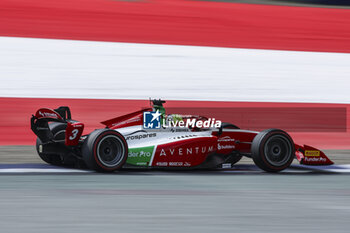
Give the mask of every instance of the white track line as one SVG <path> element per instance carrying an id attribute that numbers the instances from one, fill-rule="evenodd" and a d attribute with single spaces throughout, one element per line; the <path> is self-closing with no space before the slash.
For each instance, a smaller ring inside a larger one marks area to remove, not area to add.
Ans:
<path id="1" fill-rule="evenodd" d="M 298 165 L 294 165 L 291 167 L 306 169 L 316 171 L 334 172 L 335 173 L 350 173 L 350 164 L 341 164 L 343 165 L 339 165 L 321 166 L 314 166 Z"/>
<path id="2" fill-rule="evenodd" d="M 23 173 L 90 173 L 94 171 L 81 170 L 75 169 L 67 169 L 55 168 L 51 169 L 39 168 L 6 168 L 4 169 L 0 169 L 0 173 L 14 173 L 18 174 Z"/>
<path id="3" fill-rule="evenodd" d="M 321 172 L 344 173 L 350 173 L 350 163 L 345 165 L 318 166 L 293 165 L 288 169 L 282 172 L 286 174 L 303 173 L 308 173 L 317 171 Z M 14 168 L 0 168 L 0 174 L 9 174 L 7 173 L 15 174 L 38 173 L 78 173 L 76 174 L 85 173 L 94 173 L 94 171 L 86 170 L 73 169 L 59 168 L 23 168 L 18 167 Z M 231 169 L 214 171 L 214 173 L 218 172 L 231 173 L 265 173 L 254 165 L 248 166 L 241 166 L 237 165 L 235 168 Z M 136 174 L 138 173 L 137 168 L 134 173 Z M 158 173 L 157 169 L 154 173 Z M 180 170 L 179 173 L 184 174 Z M 153 171 L 148 171 L 151 173 Z"/>
<path id="4" fill-rule="evenodd" d="M 350 87 L 350 54 L 336 53 L 301 52 L 205 47 L 101 42 L 0 37 L 0 97 L 41 97 L 64 98 L 101 98 L 124 99 L 144 99 L 150 97 L 159 97 L 167 99 L 195 100 L 301 102 L 350 103 L 349 91 Z"/>

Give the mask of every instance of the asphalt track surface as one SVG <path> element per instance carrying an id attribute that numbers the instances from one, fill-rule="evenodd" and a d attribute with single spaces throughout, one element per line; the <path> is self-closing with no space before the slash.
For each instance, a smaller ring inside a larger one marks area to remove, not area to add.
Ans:
<path id="1" fill-rule="evenodd" d="M 254 175 L 183 173 L 158 173 L 138 173 L 105 175 L 4 175 L 0 176 L 0 218 L 1 232 L 26 232 L 30 233 L 51 232 L 163 232 L 300 232 L 311 232 L 324 233 L 348 232 L 350 212 L 350 176 L 342 175 Z"/>
<path id="2" fill-rule="evenodd" d="M 127 170 L 111 174 L 81 173 L 51 174 L 0 174 L 0 220 L 1 232 L 131 232 L 291 232 L 348 232 L 350 212 L 350 176 L 342 174 L 312 173 L 284 173 L 273 175 L 261 172 L 248 172 L 243 173 L 211 171 L 140 171 Z M 38 159 L 33 146 L 7 146 L 0 149 L 0 163 L 15 166 L 19 163 L 45 165 Z M 350 151 L 325 151 L 338 163 L 349 164 Z M 246 159 L 243 164 L 250 163 Z"/>

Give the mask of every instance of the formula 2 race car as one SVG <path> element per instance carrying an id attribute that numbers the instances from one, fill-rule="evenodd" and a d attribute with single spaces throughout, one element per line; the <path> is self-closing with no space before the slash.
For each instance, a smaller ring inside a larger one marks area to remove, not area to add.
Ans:
<path id="1" fill-rule="evenodd" d="M 208 118 L 202 116 L 173 114 L 167 115 L 163 106 L 166 101 L 158 100 L 152 100 L 152 107 L 143 109 L 132 113 L 101 122 L 107 127 L 95 130 L 87 135 L 83 135 L 84 124 L 71 119 L 71 113 L 69 107 L 60 107 L 54 110 L 46 108 L 39 109 L 31 119 L 31 129 L 37 136 L 36 148 L 39 155 L 45 162 L 53 165 L 92 169 L 103 172 L 111 172 L 123 168 L 226 168 L 230 168 L 244 156 L 251 158 L 258 167 L 268 172 L 278 172 L 288 168 L 295 157 L 301 164 L 310 165 L 329 165 L 334 163 L 321 151 L 308 145 L 301 145 L 295 144 L 289 134 L 279 129 L 269 129 L 259 132 L 240 129 L 231 123 L 208 122 Z"/>

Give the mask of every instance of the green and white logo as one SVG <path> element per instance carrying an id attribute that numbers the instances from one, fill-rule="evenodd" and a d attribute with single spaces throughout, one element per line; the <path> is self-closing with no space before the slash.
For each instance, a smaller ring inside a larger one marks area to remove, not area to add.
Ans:
<path id="1" fill-rule="evenodd" d="M 148 146 L 150 147 L 131 148 L 129 148 L 128 157 L 127 161 L 126 162 L 127 164 L 141 166 L 148 166 L 150 162 L 154 150 L 154 146 Z"/>

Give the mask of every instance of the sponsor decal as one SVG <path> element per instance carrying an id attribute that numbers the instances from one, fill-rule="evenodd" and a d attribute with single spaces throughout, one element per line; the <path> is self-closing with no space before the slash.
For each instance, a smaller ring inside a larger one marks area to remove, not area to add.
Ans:
<path id="1" fill-rule="evenodd" d="M 320 157 L 305 157 L 304 160 L 306 162 L 326 162 L 327 160 L 326 158 Z"/>
<path id="2" fill-rule="evenodd" d="M 183 162 L 169 162 L 169 166 L 183 166 Z"/>
<path id="3" fill-rule="evenodd" d="M 235 140 L 235 139 L 228 137 L 230 136 L 224 136 L 226 137 L 222 137 L 218 139 L 218 142 L 234 142 Z"/>
<path id="4" fill-rule="evenodd" d="M 145 133 L 143 134 L 135 135 L 131 135 L 125 136 L 125 139 L 128 140 L 137 140 L 149 138 L 156 137 L 157 134 L 155 133 Z"/>
<path id="5" fill-rule="evenodd" d="M 191 163 L 187 162 L 168 162 L 170 163 L 166 162 L 158 162 L 157 161 L 156 166 L 165 167 L 169 166 L 176 167 L 190 167 L 191 165 Z"/>
<path id="6" fill-rule="evenodd" d="M 191 131 L 187 128 L 175 128 L 177 129 L 171 128 L 171 132 L 174 132 L 172 133 L 177 132 L 189 132 Z"/>
<path id="7" fill-rule="evenodd" d="M 207 152 L 211 152 L 214 151 L 214 147 L 212 146 L 196 146 L 198 147 L 178 148 L 171 148 L 167 150 L 163 149 L 161 149 L 160 154 L 160 156 L 175 155 L 190 155 L 203 154 Z"/>
<path id="8" fill-rule="evenodd" d="M 136 165 L 141 166 L 146 166 L 149 164 L 146 162 L 137 162 Z"/>
<path id="9" fill-rule="evenodd" d="M 42 117 L 46 117 L 55 118 L 57 119 L 57 115 L 53 113 L 45 112 L 43 112 L 39 111 L 39 113 Z"/>
<path id="10" fill-rule="evenodd" d="M 305 156 L 308 157 L 315 157 L 320 156 L 320 151 L 316 150 L 306 150 L 305 152 Z"/>
<path id="11" fill-rule="evenodd" d="M 148 146 L 150 147 L 131 148 L 129 148 L 128 153 L 128 157 L 126 163 L 128 164 L 140 166 L 148 166 L 150 162 L 154 150 L 154 146 Z"/>
<path id="12" fill-rule="evenodd" d="M 218 150 L 233 149 L 236 147 L 233 145 L 224 145 L 218 144 Z"/>
<path id="13" fill-rule="evenodd" d="M 142 151 L 130 151 L 128 155 L 128 157 L 149 157 L 151 156 L 151 152 L 147 151 L 140 150 Z"/>
<path id="14" fill-rule="evenodd" d="M 187 162 L 186 161 L 183 165 L 183 166 L 188 167 L 192 166 L 191 165 L 191 163 Z"/>
<path id="15" fill-rule="evenodd" d="M 156 112 L 144 112 L 143 115 L 143 127 L 146 129 L 160 129 L 161 127 L 161 122 L 160 120 L 161 114 L 158 109 Z"/>
<path id="16" fill-rule="evenodd" d="M 156 166 L 168 166 L 168 162 L 158 162 L 157 161 Z"/>

